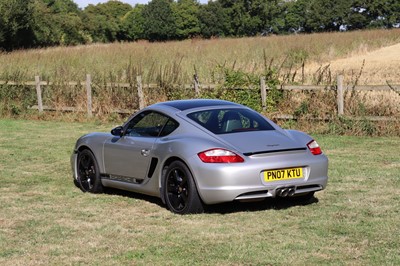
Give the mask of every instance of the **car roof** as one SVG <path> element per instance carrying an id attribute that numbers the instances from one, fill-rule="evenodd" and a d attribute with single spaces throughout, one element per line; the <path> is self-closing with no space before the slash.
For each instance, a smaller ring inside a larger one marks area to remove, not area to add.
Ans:
<path id="1" fill-rule="evenodd" d="M 237 106 L 235 107 L 241 106 L 241 105 L 228 101 L 223 100 L 205 99 L 192 99 L 190 100 L 181 100 L 169 101 L 155 104 L 154 106 L 167 106 L 172 107 L 181 111 L 203 107 L 220 106 L 224 105 L 225 106 Z"/>

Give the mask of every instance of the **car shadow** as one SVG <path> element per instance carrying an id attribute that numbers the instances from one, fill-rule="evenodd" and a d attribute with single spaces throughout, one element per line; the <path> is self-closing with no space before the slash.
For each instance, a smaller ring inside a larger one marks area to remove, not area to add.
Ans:
<path id="1" fill-rule="evenodd" d="M 320 201 L 314 197 L 308 200 L 304 200 L 293 198 L 267 198 L 263 200 L 255 202 L 241 202 L 237 201 L 219 204 L 206 206 L 205 213 L 213 213 L 226 214 L 242 212 L 250 212 L 270 210 L 272 209 L 276 210 L 287 209 L 298 206 L 304 206 L 318 203 Z"/>
<path id="2" fill-rule="evenodd" d="M 315 197 L 310 198 L 312 199 L 304 200 L 294 197 L 292 198 L 267 198 L 260 201 L 252 202 L 241 202 L 237 201 L 231 202 L 205 206 L 205 213 L 211 214 L 215 213 L 222 214 L 226 214 L 244 212 L 250 212 L 270 210 L 272 209 L 277 210 L 286 209 L 298 206 L 304 206 L 318 203 L 320 201 Z M 107 188 L 104 192 L 105 194 L 121 196 L 121 197 L 134 198 L 139 200 L 143 200 L 153 204 L 157 205 L 162 208 L 167 208 L 160 198 L 152 196 L 145 195 L 133 192 L 116 189 L 112 188 Z"/>
<path id="3" fill-rule="evenodd" d="M 106 187 L 108 188 L 105 188 L 104 194 L 113 195 L 124 197 L 137 199 L 139 200 L 143 200 L 148 202 L 159 206 L 163 208 L 165 208 L 165 206 L 161 200 L 160 198 L 152 196 L 146 195 L 128 191 L 112 188 Z"/>

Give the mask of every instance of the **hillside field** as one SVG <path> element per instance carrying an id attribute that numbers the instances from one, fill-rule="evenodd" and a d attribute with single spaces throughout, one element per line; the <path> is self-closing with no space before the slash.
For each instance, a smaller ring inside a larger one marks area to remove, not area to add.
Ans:
<path id="1" fill-rule="evenodd" d="M 95 80 L 119 81 L 124 82 L 136 75 L 142 75 L 145 82 L 160 82 L 160 79 L 177 83 L 191 83 L 193 74 L 197 73 L 202 83 L 218 82 L 219 68 L 224 67 L 242 70 L 247 73 L 254 73 L 263 74 L 267 65 L 271 66 L 281 73 L 281 77 L 289 71 L 299 70 L 304 62 L 306 72 L 303 82 L 313 84 L 315 80 L 315 72 L 321 67 L 327 67 L 332 63 L 332 74 L 344 73 L 348 81 L 359 72 L 362 66 L 362 60 L 366 59 L 364 69 L 365 73 L 359 80 L 360 84 L 384 84 L 388 80 L 395 84 L 400 82 L 400 76 L 397 71 L 399 61 L 398 46 L 381 51 L 387 56 L 380 54 L 371 57 L 370 53 L 383 47 L 392 46 L 400 43 L 400 28 L 390 30 L 380 30 L 358 31 L 339 33 L 324 33 L 304 35 L 273 36 L 265 37 L 215 39 L 207 40 L 195 39 L 177 42 L 167 42 L 151 43 L 144 41 L 130 43 L 96 44 L 84 46 L 62 47 L 17 51 L 9 53 L 0 53 L 0 80 L 33 80 L 35 75 L 40 75 L 43 80 L 55 81 L 60 80 L 83 80 L 86 74 L 92 74 Z M 355 56 L 358 60 L 346 60 Z"/>
<path id="2" fill-rule="evenodd" d="M 115 191 L 96 195 L 81 192 L 72 182 L 69 158 L 75 141 L 80 135 L 93 131 L 106 131 L 112 126 L 89 123 L 77 123 L 12 120 L 0 119 L 0 261 L 1 265 L 150 265 L 352 265 L 400 265 L 399 211 L 400 199 L 398 193 L 400 185 L 399 175 L 400 159 L 398 155 L 400 141 L 399 137 L 385 137 L 315 136 L 330 161 L 328 186 L 326 190 L 316 193 L 316 199 L 306 204 L 299 204 L 294 201 L 268 200 L 257 203 L 232 203 L 213 206 L 204 214 L 182 216 L 173 214 L 164 207 L 159 199 Z"/>
<path id="3" fill-rule="evenodd" d="M 85 86 L 66 86 L 69 81 L 84 81 L 87 73 L 92 75 L 93 107 L 96 119 L 114 121 L 121 118 L 112 110 L 127 110 L 131 112 L 138 109 L 137 84 L 136 77 L 140 75 L 144 84 L 156 84 L 157 88 L 145 90 L 145 104 L 149 105 L 158 101 L 197 97 L 220 98 L 234 101 L 261 111 L 260 77 L 265 76 L 268 87 L 278 89 L 283 84 L 324 85 L 326 90 L 319 92 L 288 92 L 276 91 L 268 94 L 266 115 L 271 116 L 283 114 L 306 118 L 295 127 L 308 132 L 365 135 L 400 135 L 400 76 L 398 72 L 400 64 L 400 29 L 344 32 L 244 38 L 196 39 L 182 41 L 152 43 L 145 41 L 128 43 L 96 44 L 84 46 L 47 48 L 0 53 L 0 81 L 20 83 L 33 80 L 37 74 L 41 80 L 54 84 L 43 88 L 43 104 L 59 110 L 65 107 L 73 107 L 84 112 L 87 104 Z M 15 85 L 0 85 L 0 117 L 17 117 L 41 119 L 84 120 L 86 116 L 77 114 L 71 115 L 59 112 L 42 115 L 28 108 L 37 104 L 35 86 Z M 308 118 L 321 120 L 337 116 L 336 78 L 339 74 L 343 75 L 346 87 L 344 114 L 362 119 L 357 121 L 339 120 L 331 121 L 321 127 Z M 352 90 L 354 85 L 374 85 L 390 85 L 393 90 L 359 92 Z M 184 89 L 189 85 L 193 87 L 193 74 L 197 74 L 201 87 L 207 88 L 207 84 L 214 84 L 217 90 L 202 89 L 200 95 L 194 95 L 194 88 Z M 385 116 L 398 121 L 372 123 L 362 117 L 368 116 Z M 118 83 L 128 84 L 128 88 L 119 88 Z M 292 128 L 293 121 L 287 121 Z M 230 90 L 236 88 L 246 90 Z"/>

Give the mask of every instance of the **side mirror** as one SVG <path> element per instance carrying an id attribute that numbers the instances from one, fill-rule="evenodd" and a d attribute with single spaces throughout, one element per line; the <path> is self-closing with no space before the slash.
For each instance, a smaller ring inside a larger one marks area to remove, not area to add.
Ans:
<path id="1" fill-rule="evenodd" d="M 122 136 L 124 132 L 123 131 L 123 127 L 121 126 L 119 126 L 111 130 L 111 134 L 114 136 L 122 137 Z"/>

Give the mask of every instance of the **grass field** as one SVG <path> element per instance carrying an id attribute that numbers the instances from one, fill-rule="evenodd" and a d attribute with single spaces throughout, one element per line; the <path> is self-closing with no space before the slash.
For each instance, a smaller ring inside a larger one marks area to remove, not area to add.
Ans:
<path id="1" fill-rule="evenodd" d="M 190 264 L 217 265 L 400 265 L 400 213 L 399 180 L 400 158 L 400 138 L 371 138 L 328 136 L 315 136 L 330 159 L 329 184 L 325 191 L 317 193 L 317 199 L 305 205 L 286 201 L 269 200 L 261 203 L 233 203 L 214 206 L 205 214 L 182 216 L 172 214 L 164 208 L 158 199 L 114 191 L 100 195 L 84 194 L 72 184 L 69 158 L 75 139 L 86 132 L 108 130 L 111 126 L 92 123 L 77 123 L 6 120 L 2 119 L 0 126 L 0 265 L 75 265 L 79 264 L 102 265 L 185 265 Z"/>

